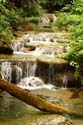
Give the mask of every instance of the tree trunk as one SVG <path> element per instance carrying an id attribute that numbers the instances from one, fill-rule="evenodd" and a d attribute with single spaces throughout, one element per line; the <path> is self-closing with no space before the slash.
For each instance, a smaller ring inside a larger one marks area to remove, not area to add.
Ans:
<path id="1" fill-rule="evenodd" d="M 2 79 L 0 79 L 0 89 L 7 91 L 9 93 L 20 100 L 21 100 L 26 103 L 42 111 L 52 113 L 57 113 L 64 114 L 62 113 L 72 114 L 73 112 L 73 111 L 57 104 L 52 103 L 48 101 L 45 99 L 43 99 L 43 98 L 28 90 L 25 90 L 13 84 L 9 83 L 9 82 Z"/>

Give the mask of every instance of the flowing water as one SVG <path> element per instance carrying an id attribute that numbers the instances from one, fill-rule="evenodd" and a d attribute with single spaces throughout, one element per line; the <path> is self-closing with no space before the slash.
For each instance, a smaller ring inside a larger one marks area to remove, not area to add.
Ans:
<path id="1" fill-rule="evenodd" d="M 66 107 L 74 109 L 77 112 L 81 112 L 83 115 L 83 89 L 67 89 L 68 83 L 68 69 L 67 71 L 65 67 L 63 70 L 58 68 L 58 74 L 63 76 L 61 78 L 60 84 L 61 85 L 57 86 L 58 84 L 56 81 L 55 77 L 58 78 L 57 75 L 57 68 L 54 64 L 49 61 L 51 63 L 45 62 L 49 59 L 47 58 L 55 60 L 54 56 L 62 53 L 61 48 L 57 50 L 56 41 L 55 36 L 54 34 L 43 34 L 43 38 L 41 34 L 31 37 L 32 33 L 24 36 L 23 39 L 24 41 L 28 41 L 30 42 L 26 45 L 31 45 L 36 43 L 38 48 L 36 48 L 36 50 L 32 52 L 24 52 L 20 51 L 21 48 L 25 46 L 25 42 L 24 43 L 20 37 L 16 42 L 14 45 L 14 50 L 15 50 L 14 54 L 16 54 L 18 58 L 17 60 L 14 59 L 14 55 L 9 59 L 5 59 L 1 58 L 0 61 L 0 70 L 4 78 L 5 79 L 13 83 L 17 84 L 23 88 L 30 89 L 37 94 L 42 96 L 53 102 L 60 104 Z M 81 117 L 65 115 L 54 114 L 50 114 L 42 112 L 32 107 L 25 104 L 9 94 L 5 92 L 0 92 L 0 125 L 73 125 L 83 125 L 83 116 Z M 39 56 L 41 59 L 43 56 L 44 63 L 38 63 L 36 59 L 35 61 L 30 60 L 31 56 L 30 58 L 31 53 L 34 58 L 35 56 L 37 60 Z M 25 56 L 30 59 L 27 61 L 25 57 Z M 23 59 L 19 59 L 21 54 Z M 65 123 L 63 121 L 64 118 L 66 118 Z M 45 46 L 44 50 L 43 48 L 43 43 Z M 42 50 L 39 44 L 41 44 L 42 48 Z M 69 121 L 70 122 L 66 123 L 68 119 Z M 30 38 L 27 40 L 27 36 L 28 37 Z M 57 51 L 58 51 L 59 54 L 57 54 Z M 50 48 L 53 47 L 54 45 L 54 48 Z M 53 39 L 51 37 L 52 35 Z M 59 122 L 59 123 L 56 122 L 60 121 Z M 57 88 L 60 87 L 62 88 Z"/>
<path id="2" fill-rule="evenodd" d="M 72 125 L 68 123 L 69 124 L 61 123 L 63 124 L 58 124 L 55 122 L 53 122 L 53 120 L 57 121 L 58 119 L 56 118 L 58 118 L 62 119 L 64 116 L 66 117 L 64 118 L 71 119 L 70 122 L 71 121 L 73 125 L 83 125 L 83 117 L 71 116 L 65 115 L 63 116 L 56 114 L 48 114 L 40 111 L 32 107 L 25 104 L 14 97 L 13 97 L 7 93 L 6 92 L 2 92 L 2 94 L 0 94 L 0 125 Z M 34 93 L 42 95 L 48 98 L 52 98 L 53 100 L 51 101 L 55 101 L 57 103 L 64 105 L 66 107 L 71 108 L 77 111 L 78 112 L 82 112 L 83 114 L 83 90 L 81 89 L 76 97 L 73 97 L 74 92 L 78 90 L 74 90 L 70 89 L 71 90 L 66 89 L 51 91 L 53 90 L 43 89 L 33 90 Z"/>

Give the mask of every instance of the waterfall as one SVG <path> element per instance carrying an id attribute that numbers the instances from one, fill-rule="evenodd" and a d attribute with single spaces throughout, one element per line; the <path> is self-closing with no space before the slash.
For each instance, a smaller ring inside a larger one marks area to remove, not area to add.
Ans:
<path id="1" fill-rule="evenodd" d="M 4 79 L 5 79 L 13 83 L 18 83 L 21 79 L 26 77 L 35 76 L 35 72 L 37 67 L 36 63 L 34 63 L 23 61 L 17 61 L 19 62 L 15 61 L 4 61 L 0 62 L 0 68 L 2 75 L 3 73 Z"/>
<path id="2" fill-rule="evenodd" d="M 49 78 L 48 82 L 53 84 L 54 82 L 54 76 L 55 72 L 54 69 L 54 65 L 53 64 L 49 64 L 49 71 L 48 78 Z"/>
<path id="3" fill-rule="evenodd" d="M 15 60 L 17 61 L 10 59 L 12 60 L 5 59 L 7 60 L 2 60 L 4 59 L 0 60 L 0 71 L 4 79 L 13 83 L 17 83 L 16 84 L 20 82 L 21 80 L 22 79 L 32 77 L 37 77 L 41 79 L 46 84 L 50 84 L 55 85 L 55 86 L 64 88 L 71 87 L 77 85 L 77 81 L 75 80 L 73 72 L 69 69 L 70 70 L 62 69 L 60 68 L 62 67 L 56 68 L 58 67 L 54 64 L 45 63 L 40 61 L 35 61 L 37 62 L 25 60 L 24 59 L 22 60 Z"/>
<path id="4" fill-rule="evenodd" d="M 16 70 L 16 83 L 18 83 L 22 77 L 22 72 L 23 72 L 21 67 L 20 67 L 17 65 L 15 66 Z"/>
<path id="5" fill-rule="evenodd" d="M 6 61 L 7 62 L 3 62 L 1 66 L 1 71 L 4 78 L 5 79 L 11 82 L 11 70 L 12 72 L 11 67 L 11 63 Z"/>
<path id="6" fill-rule="evenodd" d="M 63 77 L 63 82 L 62 80 L 63 84 L 62 82 L 62 87 L 67 88 L 68 78 L 67 80 L 67 75 L 66 70 Z"/>
<path id="7" fill-rule="evenodd" d="M 35 72 L 37 67 L 37 64 L 35 63 L 31 63 L 33 64 L 30 63 L 28 64 L 27 65 L 27 77 L 31 76 L 35 76 Z"/>

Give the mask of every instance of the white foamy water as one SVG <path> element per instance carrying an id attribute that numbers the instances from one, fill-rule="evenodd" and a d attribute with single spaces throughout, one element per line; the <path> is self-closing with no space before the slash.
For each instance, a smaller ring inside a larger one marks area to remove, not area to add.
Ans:
<path id="1" fill-rule="evenodd" d="M 3 75 L 4 79 L 9 80 L 7 81 L 11 81 L 11 76 L 10 78 L 11 74 L 11 63 L 7 61 L 5 62 L 3 62 L 1 66 L 1 72 Z"/>
<path id="2" fill-rule="evenodd" d="M 38 54 L 38 51 L 30 52 L 26 53 L 24 52 L 16 51 L 12 54 L 17 55 L 24 55 L 37 57 L 39 56 L 43 57 L 41 56 L 46 57 L 52 58 L 55 57 L 52 53 L 51 55 L 49 54 L 44 54 L 40 52 Z"/>
<path id="3" fill-rule="evenodd" d="M 20 84 L 19 82 L 18 86 L 24 89 L 33 90 L 38 89 L 47 88 L 45 89 L 55 90 L 55 86 L 51 84 L 44 84 L 43 80 L 39 79 L 41 78 L 30 76 L 32 77 L 26 77 L 28 78 L 21 79 Z"/>
<path id="4" fill-rule="evenodd" d="M 50 84 L 45 85 L 44 83 L 44 85 L 32 87 L 28 85 L 27 86 L 23 86 L 18 84 L 18 86 L 24 89 L 31 90 L 44 89 L 54 90 L 52 91 L 56 90 L 56 87 L 51 84 Z"/>

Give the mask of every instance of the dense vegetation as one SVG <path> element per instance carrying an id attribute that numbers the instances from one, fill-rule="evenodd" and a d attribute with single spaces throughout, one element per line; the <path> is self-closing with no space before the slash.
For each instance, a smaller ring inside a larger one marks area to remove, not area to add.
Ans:
<path id="1" fill-rule="evenodd" d="M 80 75 L 81 78 L 81 74 L 78 73 L 82 73 L 83 71 L 83 62 L 82 64 L 83 56 L 83 17 L 82 19 L 83 13 L 83 0 L 74 0 L 72 5 L 70 4 L 68 5 L 64 8 L 63 9 L 61 13 L 59 13 L 59 15 L 57 19 L 58 20 L 54 22 L 54 26 L 57 26 L 60 30 L 64 30 L 63 29 L 69 32 L 70 34 L 68 38 L 68 41 L 67 42 L 68 48 L 65 58 L 70 61 L 70 64 L 76 68 L 76 72 L 75 73 L 76 77 L 80 77 L 78 76 Z M 83 83 L 83 79 L 82 77 L 82 81 Z"/>
<path id="2" fill-rule="evenodd" d="M 19 0 L 0 0 L 0 43 L 1 45 L 5 45 L 9 46 L 10 43 L 12 38 L 13 38 L 14 32 L 16 30 L 17 30 L 19 24 L 24 21 L 29 19 L 30 20 L 34 20 L 34 16 L 36 21 L 36 19 L 39 19 L 35 17 L 38 17 L 40 13 L 40 7 L 37 0 L 24 0 L 26 1 L 22 0 L 21 1 Z"/>
<path id="3" fill-rule="evenodd" d="M 72 3 L 72 0 L 40 0 L 40 5 L 49 12 L 52 12 L 57 11 L 61 9 L 63 8 L 61 7 L 63 7 L 67 4 Z"/>

